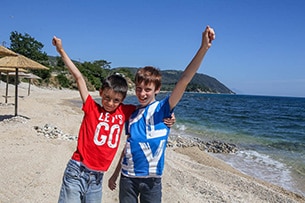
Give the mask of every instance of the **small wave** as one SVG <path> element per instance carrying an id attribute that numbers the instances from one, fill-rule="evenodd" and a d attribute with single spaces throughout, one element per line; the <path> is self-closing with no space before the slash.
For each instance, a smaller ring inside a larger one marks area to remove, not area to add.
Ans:
<path id="1" fill-rule="evenodd" d="M 176 127 L 177 130 L 184 131 L 187 129 L 186 125 L 181 124 L 177 124 Z"/>
<path id="2" fill-rule="evenodd" d="M 229 155 L 217 154 L 213 155 L 223 160 L 235 168 L 244 173 L 253 177 L 275 184 L 291 191 L 294 191 L 294 185 L 292 179 L 291 172 L 287 165 L 283 163 L 273 159 L 270 156 L 262 154 L 252 150 L 248 150 L 244 151 L 240 151 L 233 155 L 227 154 Z"/>

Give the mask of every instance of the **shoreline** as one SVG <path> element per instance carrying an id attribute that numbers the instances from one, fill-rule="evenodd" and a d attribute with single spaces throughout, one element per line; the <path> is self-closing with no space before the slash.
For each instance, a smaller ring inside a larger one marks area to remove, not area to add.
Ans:
<path id="1" fill-rule="evenodd" d="M 236 154 L 229 155 L 225 154 L 218 154 L 212 155 L 224 161 L 228 164 L 240 171 L 250 176 L 276 185 L 285 189 L 303 196 L 305 195 L 304 188 L 304 177 L 291 168 L 291 167 L 284 163 L 276 160 L 267 155 L 264 155 L 252 150 L 244 150 L 246 151 L 241 150 Z"/>
<path id="2" fill-rule="evenodd" d="M 197 137 L 193 137 L 190 135 L 186 137 L 180 134 L 177 130 L 173 130 L 168 142 L 169 147 L 180 148 L 177 150 L 181 153 L 185 152 L 182 150 L 191 147 L 196 147 L 202 151 L 213 157 L 222 161 L 231 166 L 243 174 L 273 184 L 300 195 L 305 195 L 303 181 L 300 179 L 304 178 L 299 174 L 296 174 L 290 167 L 285 164 L 275 160 L 267 155 L 262 155 L 255 151 L 249 150 L 239 149 L 236 145 L 220 141 L 204 141 Z"/>
<path id="3" fill-rule="evenodd" d="M 75 149 L 76 141 L 50 139 L 38 135 L 33 126 L 42 126 L 49 124 L 57 126 L 66 134 L 77 135 L 83 114 L 81 109 L 71 104 L 70 100 L 79 99 L 79 91 L 42 88 L 31 85 L 31 94 L 27 96 L 28 84 L 22 82 L 19 86 L 18 114 L 21 119 L 13 120 L 14 108 L 14 97 L 9 98 L 8 105 L 4 104 L 4 97 L 0 104 L 0 115 L 1 157 L 3 161 L 2 168 L 5 173 L 1 173 L 0 192 L 0 201 L 7 202 L 29 202 L 56 202 L 58 197 L 63 173 L 67 163 Z M 200 202 L 204 200 L 211 202 L 305 202 L 305 197 L 289 191 L 277 186 L 246 175 L 222 161 L 197 148 L 192 147 L 184 148 L 177 148 L 167 148 L 163 182 L 163 202 Z M 110 191 L 107 186 L 107 182 L 116 165 L 119 152 L 116 157 L 108 172 L 105 173 L 103 184 L 103 202 L 118 202 L 118 189 Z M 5 82 L 0 81 L 0 92 L 1 96 L 5 94 Z M 9 95 L 14 95 L 14 86 L 9 85 Z M 98 92 L 91 92 L 92 97 L 98 96 Z M 124 135 L 122 135 L 122 141 L 120 147 L 123 147 Z"/>

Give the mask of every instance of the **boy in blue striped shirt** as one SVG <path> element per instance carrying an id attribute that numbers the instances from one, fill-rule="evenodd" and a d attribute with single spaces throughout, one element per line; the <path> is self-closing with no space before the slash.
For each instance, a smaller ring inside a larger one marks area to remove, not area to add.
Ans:
<path id="1" fill-rule="evenodd" d="M 125 147 L 122 153 L 122 158 L 111 178 L 109 180 L 108 185 L 111 190 L 115 189 L 117 183 L 115 183 L 120 171 L 121 172 L 119 198 L 121 203 L 137 203 L 139 198 L 141 203 L 160 203 L 162 199 L 162 188 L 161 179 L 164 166 L 164 156 L 170 128 L 163 123 L 163 119 L 170 117 L 171 113 L 182 97 L 187 86 L 197 71 L 205 55 L 212 44 L 211 43 L 215 38 L 215 34 L 213 29 L 207 26 L 202 35 L 202 42 L 200 47 L 196 54 L 188 66 L 187 66 L 172 92 L 171 95 L 159 101 L 154 97 L 160 92 L 161 86 L 161 74 L 159 70 L 151 66 L 147 66 L 138 70 L 135 77 L 136 90 L 135 90 L 140 106 L 131 116 L 128 123 L 128 129 L 125 130 L 128 136 Z"/>

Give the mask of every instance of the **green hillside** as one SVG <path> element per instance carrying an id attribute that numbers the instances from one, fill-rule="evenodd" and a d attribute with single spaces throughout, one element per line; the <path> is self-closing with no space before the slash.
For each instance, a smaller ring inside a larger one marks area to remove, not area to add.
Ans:
<path id="1" fill-rule="evenodd" d="M 231 94 L 235 94 L 235 93 L 223 84 L 216 79 L 207 75 L 198 73 L 196 73 L 194 77 L 188 86 L 186 91 L 189 92 L 199 92 L 214 93 Z M 161 70 L 162 76 L 162 86 L 161 90 L 164 91 L 171 91 L 173 88 L 175 84 L 179 79 L 182 73 L 182 71 L 174 70 Z M 133 76 L 134 76 L 135 72 L 136 72 L 137 68 L 127 67 L 122 67 L 113 69 L 119 72 L 123 69 L 126 70 L 126 69 L 130 71 Z"/>

